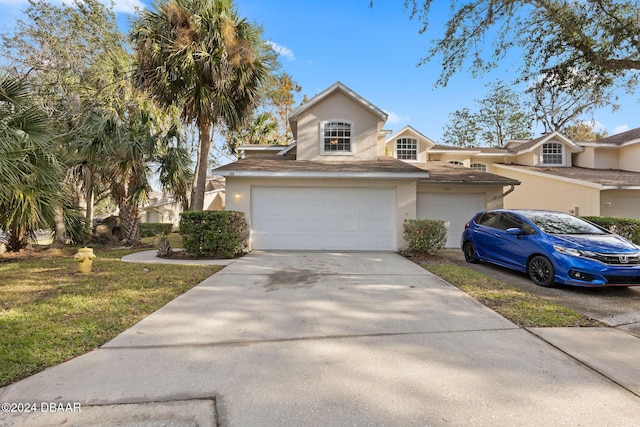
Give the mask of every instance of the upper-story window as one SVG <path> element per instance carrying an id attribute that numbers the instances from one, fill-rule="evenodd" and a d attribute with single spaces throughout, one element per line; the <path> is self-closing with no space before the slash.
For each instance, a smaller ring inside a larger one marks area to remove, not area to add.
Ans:
<path id="1" fill-rule="evenodd" d="M 559 165 L 563 164 L 563 145 L 559 143 L 553 142 L 549 142 L 542 145 L 542 163 L 548 165 Z"/>
<path id="2" fill-rule="evenodd" d="M 348 152 L 352 151 L 351 143 L 352 135 L 352 126 L 350 123 L 338 121 L 326 122 L 323 127 L 323 148 L 324 152 Z"/>
<path id="3" fill-rule="evenodd" d="M 485 164 L 479 163 L 472 163 L 470 166 L 471 169 L 479 171 L 485 172 L 487 171 L 487 167 Z"/>
<path id="4" fill-rule="evenodd" d="M 417 160 L 417 140 L 412 138 L 398 138 L 396 141 L 396 155 L 397 159 L 406 160 Z"/>

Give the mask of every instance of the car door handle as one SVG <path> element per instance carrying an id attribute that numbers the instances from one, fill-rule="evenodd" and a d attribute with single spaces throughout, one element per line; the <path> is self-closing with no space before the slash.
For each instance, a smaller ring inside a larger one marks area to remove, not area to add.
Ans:
<path id="1" fill-rule="evenodd" d="M 500 238 L 502 237 L 501 234 L 495 233 L 494 232 L 494 236 Z"/>

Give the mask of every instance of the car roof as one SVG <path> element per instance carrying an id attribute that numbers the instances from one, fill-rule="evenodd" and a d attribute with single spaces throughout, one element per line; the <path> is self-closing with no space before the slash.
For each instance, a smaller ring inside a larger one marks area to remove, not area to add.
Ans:
<path id="1" fill-rule="evenodd" d="M 509 212 L 525 214 L 530 213 L 556 214 L 567 215 L 572 215 L 565 212 L 549 210 L 535 209 L 492 209 L 490 210 L 486 210 L 481 213 L 490 212 Z"/>

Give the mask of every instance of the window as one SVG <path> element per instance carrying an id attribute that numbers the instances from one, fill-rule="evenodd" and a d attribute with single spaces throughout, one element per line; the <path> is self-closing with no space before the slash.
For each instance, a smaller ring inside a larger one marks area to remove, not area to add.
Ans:
<path id="1" fill-rule="evenodd" d="M 351 124 L 349 123 L 336 121 L 334 122 L 328 122 L 323 125 L 323 148 L 324 152 L 351 152 Z"/>
<path id="2" fill-rule="evenodd" d="M 498 220 L 499 213 L 495 212 L 484 212 L 486 213 L 480 215 L 475 221 L 477 224 L 489 227 L 495 228 Z"/>
<path id="3" fill-rule="evenodd" d="M 542 158 L 543 164 L 552 165 L 559 165 L 563 164 L 563 148 L 562 144 L 553 142 L 549 142 L 544 144 L 542 148 Z"/>
<path id="4" fill-rule="evenodd" d="M 534 229 L 516 215 L 507 212 L 503 212 L 500 217 L 497 227 L 498 229 L 506 231 L 510 228 L 518 228 L 522 230 L 526 234 L 534 234 Z"/>
<path id="5" fill-rule="evenodd" d="M 487 171 L 487 167 L 485 164 L 477 163 L 472 163 L 470 166 L 471 169 L 479 171 L 485 172 Z"/>
<path id="6" fill-rule="evenodd" d="M 397 150 L 396 155 L 397 159 L 406 160 L 417 160 L 417 140 L 412 138 L 400 138 L 396 140 L 396 146 Z"/>
<path id="7" fill-rule="evenodd" d="M 452 161 L 447 162 L 451 164 L 464 166 L 463 162 L 455 160 L 450 160 Z"/>

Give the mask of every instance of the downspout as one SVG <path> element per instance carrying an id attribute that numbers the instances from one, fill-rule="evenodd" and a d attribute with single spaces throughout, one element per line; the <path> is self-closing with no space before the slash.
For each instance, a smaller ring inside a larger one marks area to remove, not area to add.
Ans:
<path id="1" fill-rule="evenodd" d="M 502 198 L 503 198 L 509 194 L 514 191 L 515 187 L 515 185 L 513 184 L 511 184 L 510 187 L 511 188 L 502 194 Z"/>

